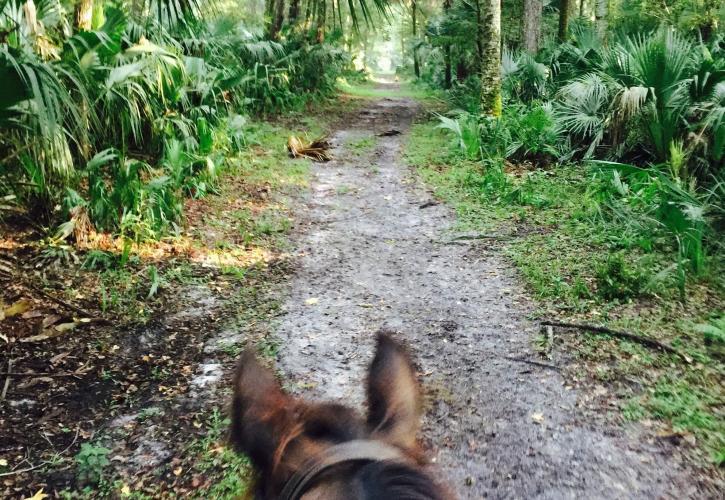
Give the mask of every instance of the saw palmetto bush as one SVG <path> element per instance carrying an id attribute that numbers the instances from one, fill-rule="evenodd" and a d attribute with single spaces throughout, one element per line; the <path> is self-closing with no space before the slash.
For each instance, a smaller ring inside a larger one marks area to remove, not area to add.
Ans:
<path id="1" fill-rule="evenodd" d="M 86 204 L 92 223 L 102 230 L 115 231 L 137 219 L 154 234 L 167 229 L 180 216 L 182 195 L 200 196 L 212 189 L 229 148 L 244 147 L 242 114 L 277 111 L 300 106 L 308 100 L 329 94 L 339 73 L 349 64 L 349 57 L 331 43 L 313 44 L 305 36 L 289 37 L 282 43 L 263 39 L 236 19 L 222 16 L 204 19 L 204 7 L 198 0 L 100 3 L 101 13 L 94 12 L 91 29 L 77 29 L 68 22 L 74 12 L 59 0 L 0 0 L 0 31 L 5 34 L 0 46 L 0 80 L 4 83 L 0 99 L 0 187 L 2 196 L 12 195 L 15 202 L 50 224 L 70 215 L 69 199 Z M 223 134 L 228 140 L 214 140 Z"/>

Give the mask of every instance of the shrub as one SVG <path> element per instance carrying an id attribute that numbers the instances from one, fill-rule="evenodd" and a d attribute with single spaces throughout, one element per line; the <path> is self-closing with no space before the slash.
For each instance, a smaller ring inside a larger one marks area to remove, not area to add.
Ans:
<path id="1" fill-rule="evenodd" d="M 622 253 L 615 253 L 608 256 L 605 262 L 601 264 L 597 267 L 595 275 L 597 282 L 597 293 L 603 298 L 607 300 L 626 300 L 637 297 L 643 289 L 647 281 L 640 271 L 628 263 L 625 259 Z"/>

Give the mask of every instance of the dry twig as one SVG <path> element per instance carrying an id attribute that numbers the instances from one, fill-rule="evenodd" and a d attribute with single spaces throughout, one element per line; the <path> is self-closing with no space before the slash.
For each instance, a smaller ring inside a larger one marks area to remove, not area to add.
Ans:
<path id="1" fill-rule="evenodd" d="M 676 355 L 687 361 L 687 358 L 673 347 L 650 338 L 645 337 L 624 331 L 616 330 L 601 326 L 586 324 L 570 323 L 554 321 L 543 321 L 539 324 L 543 326 L 547 326 L 573 329 L 595 333 L 609 335 L 631 341 L 652 348 L 661 350 L 668 353 Z"/>

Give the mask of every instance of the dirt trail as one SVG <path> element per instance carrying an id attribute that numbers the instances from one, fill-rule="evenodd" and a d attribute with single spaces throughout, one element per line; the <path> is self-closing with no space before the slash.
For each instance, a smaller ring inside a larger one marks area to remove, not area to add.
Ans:
<path id="1" fill-rule="evenodd" d="M 680 498 L 697 496 L 696 486 L 679 458 L 643 439 L 637 428 L 613 428 L 587 419 L 576 409 L 577 395 L 558 372 L 505 359 L 509 357 L 534 357 L 530 343 L 536 327 L 527 320 L 529 303 L 509 266 L 501 257 L 474 244 L 450 245 L 455 215 L 443 205 L 424 206 L 432 197 L 405 167 L 401 155 L 402 144 L 419 106 L 413 101 L 402 98 L 376 100 L 351 116 L 333 136 L 335 161 L 315 166 L 312 190 L 300 204 L 300 223 L 293 239 L 297 254 L 298 273 L 293 277 L 284 306 L 285 314 L 277 331 L 281 367 L 294 390 L 308 397 L 362 404 L 364 371 L 372 355 L 373 333 L 383 326 L 397 331 L 411 347 L 418 362 L 428 401 L 422 437 L 446 479 L 462 498 Z M 374 147 L 363 151 L 364 139 L 394 128 L 403 135 L 376 138 Z"/>

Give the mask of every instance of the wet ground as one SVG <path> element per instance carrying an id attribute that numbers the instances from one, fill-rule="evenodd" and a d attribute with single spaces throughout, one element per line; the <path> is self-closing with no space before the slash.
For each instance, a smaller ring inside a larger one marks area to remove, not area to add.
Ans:
<path id="1" fill-rule="evenodd" d="M 350 116 L 332 137 L 335 161 L 316 165 L 311 190 L 298 206 L 298 223 L 293 240 L 297 268 L 283 306 L 285 314 L 277 331 L 280 366 L 294 391 L 307 397 L 336 400 L 362 406 L 365 369 L 371 358 L 374 332 L 381 327 L 395 330 L 410 347 L 417 361 L 427 400 L 422 439 L 442 474 L 461 498 L 677 498 L 702 497 L 691 474 L 675 451 L 647 438 L 638 426 L 616 427 L 596 415 L 584 414 L 577 406 L 581 397 L 558 370 L 521 362 L 537 359 L 531 343 L 539 328 L 529 320 L 531 304 L 509 264 L 494 249 L 474 240 L 457 239 L 453 211 L 438 203 L 405 166 L 401 147 L 419 108 L 413 100 L 382 97 Z"/>

